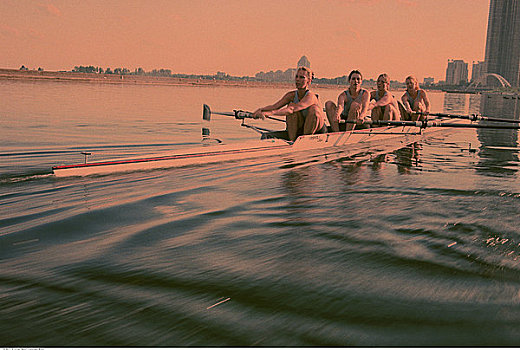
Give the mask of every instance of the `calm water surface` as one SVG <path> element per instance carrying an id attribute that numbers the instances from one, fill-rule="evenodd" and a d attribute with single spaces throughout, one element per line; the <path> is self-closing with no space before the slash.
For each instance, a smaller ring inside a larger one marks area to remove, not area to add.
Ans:
<path id="1" fill-rule="evenodd" d="M 408 147 L 381 155 L 346 156 L 330 162 L 307 163 L 289 156 L 94 177 L 56 179 L 50 175 L 50 166 L 82 161 L 81 151 L 93 152 L 92 160 L 195 146 L 201 142 L 201 105 L 206 102 L 216 111 L 250 110 L 280 98 L 284 89 L 212 87 L 184 87 L 5 81 L 0 84 L 0 265 L 0 344 L 7 346 L 398 346 L 520 345 L 520 316 L 519 153 L 517 132 L 467 129 L 438 134 Z M 519 100 L 500 96 L 430 93 L 434 112 L 474 113 L 519 118 Z M 212 135 L 231 142 L 258 137 L 231 118 L 215 117 L 211 124 Z M 335 99 L 340 90 L 319 90 L 321 100 Z M 259 122 L 262 127 L 280 128 L 276 123 Z"/>

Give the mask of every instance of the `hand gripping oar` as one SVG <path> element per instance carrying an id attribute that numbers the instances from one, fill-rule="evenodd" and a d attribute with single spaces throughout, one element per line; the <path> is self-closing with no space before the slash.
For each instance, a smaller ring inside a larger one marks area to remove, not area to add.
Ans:
<path id="1" fill-rule="evenodd" d="M 219 112 L 211 111 L 210 107 L 206 104 L 203 104 L 203 120 L 209 121 L 211 120 L 211 116 L 212 112 L 214 114 L 228 116 L 232 116 L 238 119 L 252 118 L 253 120 L 253 113 L 245 111 L 239 110 L 235 110 L 232 112 Z M 270 116 L 266 116 L 266 118 L 273 120 L 279 121 L 284 123 L 287 121 Z"/>
<path id="2" fill-rule="evenodd" d="M 427 115 L 440 117 L 442 118 L 461 119 L 465 119 L 473 121 L 481 121 L 479 120 L 488 121 L 502 122 L 509 123 L 520 123 L 520 120 L 515 120 L 502 118 L 498 118 L 482 116 L 476 114 L 468 115 L 458 115 L 442 113 L 430 113 Z M 422 114 L 425 115 L 427 114 Z"/>
<path id="3" fill-rule="evenodd" d="M 364 124 L 380 126 L 413 126 L 421 128 L 434 127 L 444 127 L 461 128 L 502 129 L 520 129 L 520 125 L 493 125 L 471 124 L 451 123 L 447 122 L 431 121 L 382 121 L 370 121 L 366 120 Z M 356 121 L 347 120 L 346 123 L 356 123 Z"/>

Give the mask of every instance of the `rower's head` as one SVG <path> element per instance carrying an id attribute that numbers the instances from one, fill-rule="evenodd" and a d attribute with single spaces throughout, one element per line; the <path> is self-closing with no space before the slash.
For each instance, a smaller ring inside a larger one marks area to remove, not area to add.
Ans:
<path id="1" fill-rule="evenodd" d="M 419 88 L 418 80 L 413 76 L 408 76 L 406 79 L 406 85 L 408 90 L 418 90 Z"/>
<path id="2" fill-rule="evenodd" d="M 390 84 L 390 80 L 388 74 L 384 73 L 382 74 L 380 74 L 377 80 L 377 86 L 378 90 L 383 91 L 389 90 Z"/>
<path id="3" fill-rule="evenodd" d="M 361 86 L 363 78 L 361 72 L 358 70 L 354 70 L 352 71 L 351 71 L 348 77 L 349 82 L 351 86 L 353 86 L 357 88 Z"/>
<path id="4" fill-rule="evenodd" d="M 311 83 L 314 76 L 312 70 L 309 68 L 302 66 L 297 69 L 295 77 L 295 83 L 297 88 L 300 89 L 304 89 L 308 88 Z"/>

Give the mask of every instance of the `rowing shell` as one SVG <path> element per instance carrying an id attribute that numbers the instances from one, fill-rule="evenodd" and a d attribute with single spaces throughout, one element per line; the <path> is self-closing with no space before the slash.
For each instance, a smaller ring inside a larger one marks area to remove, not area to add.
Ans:
<path id="1" fill-rule="evenodd" d="M 172 152 L 152 155 L 140 158 L 125 158 L 94 162 L 87 162 L 79 164 L 56 166 L 52 168 L 53 174 L 58 177 L 67 176 L 76 176 L 99 175 L 121 172 L 127 172 L 205 164 L 209 163 L 222 162 L 241 159 L 271 156 L 310 150 L 322 150 L 330 148 L 346 147 L 350 150 L 355 148 L 389 142 L 390 140 L 397 141 L 396 147 L 404 146 L 415 141 L 417 136 L 436 129 L 424 129 L 414 126 L 389 126 L 360 130 L 301 136 L 293 143 L 277 137 L 284 132 L 263 133 L 261 140 L 256 140 L 243 143 L 210 145 Z"/>

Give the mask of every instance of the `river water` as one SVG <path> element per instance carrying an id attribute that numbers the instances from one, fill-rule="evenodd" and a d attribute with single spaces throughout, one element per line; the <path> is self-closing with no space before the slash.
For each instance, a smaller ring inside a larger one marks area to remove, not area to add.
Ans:
<path id="1" fill-rule="evenodd" d="M 201 145 L 201 127 L 211 127 L 212 135 L 229 143 L 258 137 L 230 117 L 214 117 L 212 123 L 201 122 L 202 103 L 208 103 L 215 111 L 250 110 L 280 98 L 284 89 L 271 88 L 120 85 L 78 83 L 2 81 L 0 85 L 0 295 L 0 345 L 9 346 L 520 346 L 520 218 L 519 148 L 517 131 L 462 129 L 438 134 L 405 148 L 382 155 L 347 156 L 328 162 L 303 164 L 284 156 L 143 172 L 72 178 L 54 178 L 50 173 L 51 166 L 82 161 L 81 151 L 93 152 L 92 160 Z M 519 119 L 519 100 L 497 95 L 470 95 L 429 92 L 433 112 L 474 113 Z M 340 89 L 318 89 L 321 99 L 335 99 Z M 276 122 L 258 122 L 258 126 L 281 128 Z"/>

